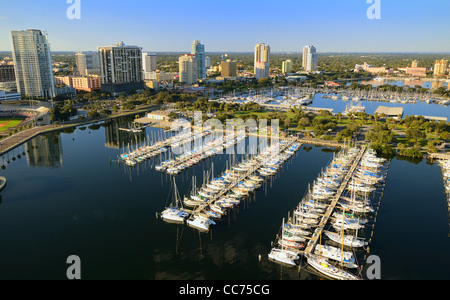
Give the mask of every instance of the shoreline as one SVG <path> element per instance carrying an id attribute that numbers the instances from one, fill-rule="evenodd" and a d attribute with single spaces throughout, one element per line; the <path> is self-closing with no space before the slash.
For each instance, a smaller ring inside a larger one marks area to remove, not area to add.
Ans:
<path id="1" fill-rule="evenodd" d="M 103 118 L 88 120 L 71 124 L 53 125 L 40 126 L 25 130 L 4 139 L 0 141 L 0 157 L 25 143 L 42 134 L 58 131 L 70 128 L 88 125 L 113 120 L 118 118 L 130 116 L 147 112 L 158 107 L 148 107 L 139 111 L 127 112 L 112 116 L 108 116 Z M 322 147 L 341 148 L 349 147 L 349 145 L 335 141 L 306 138 L 304 137 L 300 139 L 303 144 Z M 429 160 L 450 159 L 450 153 L 447 151 L 443 152 L 430 154 L 428 153 L 424 153 L 423 160 Z M 161 124 L 156 123 L 152 123 L 149 127 L 165 129 L 170 128 L 170 122 L 161 122 Z M 359 141 L 358 145 L 367 145 L 367 142 Z M 270 135 L 267 135 L 266 138 L 270 138 Z M 280 136 L 280 138 L 288 138 L 284 137 Z"/>
<path id="2" fill-rule="evenodd" d="M 136 111 L 130 112 L 126 112 L 116 115 L 112 115 L 107 117 L 68 124 L 56 125 L 51 125 L 39 126 L 19 132 L 0 141 L 0 157 L 7 153 L 32 139 L 42 134 L 58 131 L 70 128 L 82 126 L 112 120 L 117 118 L 131 116 L 131 115 L 144 113 L 151 110 L 156 107 L 149 107 Z"/>

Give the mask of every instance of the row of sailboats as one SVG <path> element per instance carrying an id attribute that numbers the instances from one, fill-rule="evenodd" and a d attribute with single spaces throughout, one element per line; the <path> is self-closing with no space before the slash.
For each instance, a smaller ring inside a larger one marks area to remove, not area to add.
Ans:
<path id="1" fill-rule="evenodd" d="M 441 160 L 439 163 L 441 167 L 443 178 L 444 185 L 445 191 L 448 207 L 449 217 L 450 215 L 450 159 L 446 160 Z"/>
<path id="2" fill-rule="evenodd" d="M 216 224 L 214 220 L 219 219 L 224 215 L 226 215 L 228 210 L 240 204 L 243 199 L 247 198 L 259 188 L 260 188 L 265 180 L 259 172 L 269 167 L 278 170 L 284 162 L 290 158 L 299 148 L 298 144 L 292 141 L 282 141 L 269 147 L 261 153 L 245 161 L 239 163 L 230 168 L 220 176 L 204 182 L 202 187 L 197 189 L 195 176 L 193 179 L 193 187 L 190 195 L 185 196 L 183 202 L 180 197 L 176 198 L 170 207 L 169 207 L 160 215 L 175 216 L 178 223 L 182 223 L 186 222 L 187 225 L 203 232 L 209 231 L 210 226 Z M 192 209 L 189 213 L 184 207 L 186 206 Z M 277 149 L 282 151 L 277 154 Z"/>
<path id="3" fill-rule="evenodd" d="M 376 157 L 372 150 L 366 151 L 362 157 L 356 170 L 350 175 L 350 168 L 355 162 L 359 150 L 353 148 L 341 151 L 325 169 L 314 183 L 286 223 L 283 219 L 282 234 L 277 246 L 272 249 L 269 258 L 273 261 L 294 266 L 298 265 L 299 254 L 305 254 L 308 264 L 315 270 L 329 278 L 341 280 L 356 280 L 360 278 L 348 270 L 359 268 L 354 251 L 367 246 L 367 241 L 358 237 L 358 233 L 368 222 L 367 215 L 373 212 L 368 195 L 374 189 L 366 189 L 383 183 L 385 173 L 382 169 L 385 161 Z M 286 231 L 302 237 L 307 240 L 309 235 L 319 237 L 320 241 L 311 254 L 291 247 L 285 243 Z M 325 231 L 317 227 L 327 212 L 332 216 L 326 220 L 335 231 Z M 336 196 L 337 190 L 346 188 L 350 193 L 350 197 L 343 197 L 341 192 Z M 329 205 L 334 199 L 339 200 L 338 205 L 334 208 Z M 327 243 L 322 245 L 322 231 L 327 238 Z M 350 178 L 350 181 L 345 181 L 346 186 L 342 186 L 344 178 Z"/>
<path id="4" fill-rule="evenodd" d="M 159 171 L 164 171 L 172 175 L 176 175 L 185 170 L 197 164 L 201 161 L 213 156 L 219 153 L 223 153 L 223 150 L 227 148 L 235 145 L 245 139 L 245 134 L 242 134 L 237 137 L 232 139 L 225 139 L 222 137 L 216 139 L 214 138 L 208 141 L 203 142 L 202 145 L 190 151 L 192 145 L 187 146 L 187 151 L 183 151 L 183 154 L 179 155 L 173 159 L 164 161 L 159 165 L 154 168 Z"/>
<path id="5" fill-rule="evenodd" d="M 144 161 L 157 156 L 163 153 L 167 153 L 169 148 L 174 148 L 186 143 L 190 143 L 194 140 L 198 138 L 202 138 L 211 134 L 213 132 L 209 129 L 206 129 L 194 135 L 190 134 L 190 132 L 186 133 L 182 132 L 173 136 L 166 138 L 161 137 L 155 142 L 150 145 L 149 139 L 147 140 L 148 144 L 138 146 L 134 149 L 128 146 L 127 152 L 119 155 L 119 159 L 129 166 L 133 167 L 140 163 L 144 162 Z"/>
<path id="6" fill-rule="evenodd" d="M 274 261 L 293 266 L 297 265 L 297 261 L 298 255 L 302 253 L 306 246 L 305 242 L 312 236 L 315 229 L 319 224 L 321 219 L 329 208 L 329 200 L 335 195 L 337 187 L 339 188 L 344 177 L 344 173 L 348 171 L 349 167 L 357 156 L 359 150 L 351 148 L 351 149 L 341 151 L 324 170 L 313 184 L 313 188 L 309 187 L 305 197 L 301 200 L 299 204 L 290 215 L 287 222 L 283 221 L 281 237 L 279 237 L 277 245 L 273 247 L 268 258 Z M 291 236 L 295 236 L 297 244 L 292 244 L 293 240 Z M 327 248 L 328 253 L 333 253 L 332 248 Z M 293 251 L 297 255 L 292 255 Z"/>
<path id="7" fill-rule="evenodd" d="M 338 203 L 337 210 L 333 215 L 330 223 L 334 231 L 323 231 L 331 243 L 337 245 L 337 247 L 320 243 L 315 247 L 315 256 L 308 256 L 308 263 L 316 270 L 331 278 L 341 280 L 356 280 L 360 278 L 347 270 L 352 269 L 360 268 L 356 262 L 354 252 L 367 246 L 369 244 L 364 239 L 359 237 L 359 233 L 365 226 L 368 222 L 367 217 L 374 212 L 369 199 L 368 195 L 383 183 L 386 173 L 385 168 L 386 162 L 384 159 L 376 157 L 375 152 L 369 148 L 362 158 L 357 168 L 353 173 L 349 183 L 346 188 L 351 197 L 341 196 Z"/>

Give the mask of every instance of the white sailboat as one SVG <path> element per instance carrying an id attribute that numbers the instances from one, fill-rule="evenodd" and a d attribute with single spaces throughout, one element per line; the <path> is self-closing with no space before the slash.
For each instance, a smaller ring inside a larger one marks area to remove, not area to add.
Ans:
<path id="1" fill-rule="evenodd" d="M 171 223 L 176 223 L 183 224 L 185 220 L 189 215 L 188 213 L 184 212 L 181 201 L 176 184 L 175 179 L 174 180 L 174 199 L 171 206 L 167 207 L 161 214 L 161 218 L 165 221 Z"/>
<path id="2" fill-rule="evenodd" d="M 315 269 L 320 272 L 331 278 L 338 280 L 359 280 L 358 277 L 342 269 L 340 269 L 332 265 L 328 262 L 327 258 L 311 254 L 307 255 L 308 263 L 310 265 Z"/>
<path id="3" fill-rule="evenodd" d="M 208 215 L 203 214 L 199 213 L 199 214 L 194 215 L 186 221 L 188 225 L 189 226 L 198 230 L 202 232 L 208 232 L 209 230 L 210 225 L 215 225 L 216 223 L 210 219 Z"/>
<path id="4" fill-rule="evenodd" d="M 279 248 L 273 248 L 269 254 L 268 256 L 270 260 L 291 266 L 295 266 L 297 265 L 296 260 L 298 260 L 300 256 L 296 252 L 285 249 L 284 240 L 283 242 L 284 230 L 285 226 L 284 225 L 284 220 L 283 218 L 282 232 L 281 245 L 281 249 Z"/>
<path id="5" fill-rule="evenodd" d="M 307 254 L 308 264 L 318 271 L 327 276 L 333 279 L 340 280 L 359 280 L 359 278 L 351 273 L 344 270 L 344 263 L 346 256 L 349 258 L 349 264 L 351 259 L 344 251 L 343 248 L 339 251 L 337 248 L 333 249 L 322 246 L 320 242 L 316 249 L 316 255 L 312 254 Z M 328 259 L 336 260 L 336 258 L 340 258 L 341 266 L 339 268 L 329 263 Z"/>
<path id="6" fill-rule="evenodd" d="M 357 268 L 358 266 L 356 262 L 355 258 L 352 252 L 346 251 L 342 251 L 341 249 L 328 245 L 318 245 L 315 250 L 315 254 L 338 262 L 342 262 L 343 266 L 347 267 L 348 268 Z"/>

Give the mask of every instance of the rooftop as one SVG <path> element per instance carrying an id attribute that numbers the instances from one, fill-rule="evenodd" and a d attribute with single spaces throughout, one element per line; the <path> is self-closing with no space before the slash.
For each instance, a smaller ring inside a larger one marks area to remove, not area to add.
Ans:
<path id="1" fill-rule="evenodd" d="M 379 106 L 375 112 L 376 113 L 380 114 L 384 114 L 388 116 L 396 116 L 403 115 L 403 111 L 404 111 L 403 107 L 391 107 Z"/>

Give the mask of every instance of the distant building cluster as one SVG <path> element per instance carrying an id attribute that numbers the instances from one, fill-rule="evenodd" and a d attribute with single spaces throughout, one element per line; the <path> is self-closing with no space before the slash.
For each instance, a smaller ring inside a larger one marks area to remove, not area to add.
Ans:
<path id="1" fill-rule="evenodd" d="M 2 99 L 21 99 L 21 97 L 52 98 L 59 95 L 75 96 L 78 91 L 92 92 L 97 91 L 107 92 L 116 95 L 121 93 L 149 88 L 157 90 L 174 88 L 174 81 L 178 80 L 185 88 L 198 89 L 197 82 L 202 81 L 238 80 L 244 78 L 254 78 L 258 80 L 275 76 L 279 74 L 279 69 L 270 69 L 270 63 L 271 47 L 264 43 L 260 43 L 255 46 L 253 72 L 245 70 L 235 61 L 229 59 L 227 54 L 222 55 L 221 61 L 212 66 L 210 57 L 206 56 L 205 45 L 198 40 L 193 41 L 190 53 L 183 54 L 178 59 L 179 67 L 178 72 L 165 72 L 158 69 L 157 55 L 155 53 L 143 52 L 141 47 L 128 45 L 122 42 L 107 46 L 98 47 L 97 51 L 76 53 L 76 70 L 72 68 L 63 69 L 70 76 L 54 76 L 52 67 L 61 67 L 63 63 L 51 63 L 50 46 L 47 33 L 41 30 L 31 29 L 21 31 L 11 31 L 12 58 L 0 63 L 0 89 Z M 411 77 L 425 77 L 428 72 L 433 72 L 434 76 L 448 76 L 449 67 L 448 60 L 443 59 L 436 61 L 433 69 L 419 66 L 419 62 L 415 59 L 408 67 L 398 70 Z M 301 73 L 318 73 L 318 56 L 316 47 L 311 45 L 303 46 Z M 286 60 L 282 62 L 281 73 L 285 75 L 288 81 L 305 81 L 306 77 L 294 72 L 294 65 L 292 60 Z M 394 74 L 394 69 L 385 67 L 376 67 L 365 63 L 354 67 L 354 72 L 366 71 L 372 74 Z M 215 79 L 206 79 L 209 74 L 214 74 Z M 326 86 L 336 86 L 336 83 L 326 82 Z"/>
<path id="2" fill-rule="evenodd" d="M 374 74 L 389 74 L 398 73 L 399 70 L 405 73 L 405 75 L 412 77 L 426 77 L 428 71 L 433 71 L 433 75 L 437 77 L 438 76 L 443 76 L 448 75 L 449 67 L 448 60 L 443 59 L 441 60 L 436 60 L 433 70 L 429 69 L 429 70 L 425 67 L 419 67 L 419 61 L 415 60 L 411 62 L 411 66 L 404 68 L 400 68 L 395 72 L 393 68 L 379 67 L 375 67 L 366 63 L 366 62 L 362 65 L 356 65 L 354 71 L 355 72 L 365 71 Z"/>
<path id="3" fill-rule="evenodd" d="M 27 97 L 52 98 L 59 95 L 75 96 L 78 91 L 90 92 L 99 91 L 111 93 L 112 95 L 147 88 L 155 89 L 174 88 L 174 80 L 178 79 L 181 84 L 194 85 L 199 81 L 206 80 L 208 74 L 217 73 L 221 75 L 214 80 L 236 80 L 242 78 L 270 78 L 270 46 L 264 43 L 256 44 L 254 55 L 254 73 L 240 70 L 237 62 L 229 59 L 227 54 L 222 55 L 222 60 L 218 65 L 212 66 L 210 57 L 206 56 L 204 44 L 197 40 L 192 43 L 191 53 L 180 55 L 179 60 L 179 73 L 158 70 L 157 55 L 153 53 L 143 52 L 141 47 L 128 45 L 122 42 L 108 46 L 97 47 L 97 51 L 76 53 L 76 68 L 66 68 L 63 72 L 71 72 L 68 76 L 54 76 L 52 71 L 58 71 L 62 63 L 54 63 L 52 68 L 49 39 L 46 32 L 34 29 L 21 31 L 11 31 L 12 51 L 12 61 L 7 61 L 0 63 L 0 90 L 5 92 L 1 95 L 6 99 L 17 99 L 22 95 Z M 307 72 L 317 72 L 317 55 L 315 46 L 305 46 L 303 53 L 303 70 Z M 288 76 L 288 80 L 298 80 L 297 73 L 292 74 L 293 64 L 292 60 L 287 60 L 282 63 L 282 73 Z M 304 76 L 299 79 L 304 81 Z"/>
<path id="4" fill-rule="evenodd" d="M 380 67 L 375 67 L 364 62 L 364 64 L 362 65 L 356 65 L 354 71 L 355 72 L 365 71 L 370 73 L 373 74 L 390 74 L 394 73 L 394 70 L 392 68 Z"/>

